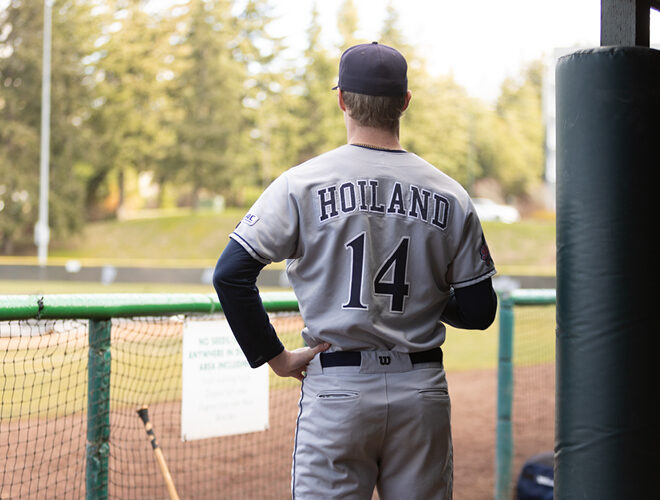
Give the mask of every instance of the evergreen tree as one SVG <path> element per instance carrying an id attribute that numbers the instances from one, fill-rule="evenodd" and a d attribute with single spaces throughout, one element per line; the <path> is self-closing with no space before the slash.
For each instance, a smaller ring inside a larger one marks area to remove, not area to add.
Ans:
<path id="1" fill-rule="evenodd" d="M 470 156 L 469 120 L 471 103 L 464 89 L 457 84 L 451 77 L 435 77 L 430 75 L 423 60 L 406 40 L 400 27 L 399 15 L 392 3 L 388 2 L 386 15 L 381 32 L 381 43 L 395 47 L 407 58 L 409 87 L 413 95 L 411 103 L 402 120 L 401 142 L 405 148 L 420 155 L 439 169 L 461 182 L 467 187 L 476 173 L 476 168 Z"/>
<path id="2" fill-rule="evenodd" d="M 449 77 L 433 77 L 419 70 L 411 80 L 412 101 L 402 120 L 402 145 L 407 149 L 420 155 L 440 170 L 459 181 L 467 188 L 476 174 L 470 155 L 470 140 L 469 129 L 470 101 L 464 89 Z"/>
<path id="3" fill-rule="evenodd" d="M 358 39 L 356 34 L 359 27 L 359 17 L 357 9 L 353 0 L 344 0 L 338 12 L 338 16 L 337 25 L 342 41 L 340 48 L 342 52 L 353 45 L 365 42 Z"/>
<path id="4" fill-rule="evenodd" d="M 337 109 L 337 98 L 331 90 L 337 83 L 338 56 L 330 56 L 322 45 L 321 40 L 321 28 L 318 11 L 315 3 L 313 10 L 310 25 L 307 31 L 308 39 L 308 44 L 304 54 L 305 65 L 300 80 L 302 93 L 300 103 L 295 112 L 298 119 L 301 142 L 298 161 L 303 161 L 342 144 L 346 139 L 341 112 Z"/>
<path id="5" fill-rule="evenodd" d="M 251 189 L 255 193 L 262 190 L 273 178 L 282 165 L 292 161 L 290 156 L 286 122 L 288 89 L 290 85 L 286 75 L 288 69 L 284 61 L 278 59 L 278 55 L 284 48 L 281 38 L 276 38 L 269 33 L 268 28 L 273 19 L 272 9 L 266 0 L 249 0 L 243 9 L 235 16 L 239 37 L 239 44 L 234 52 L 235 58 L 247 68 L 246 79 L 243 83 L 241 100 L 242 106 L 243 127 L 238 136 L 240 154 L 237 158 L 241 176 L 237 173 L 232 180 L 234 191 L 241 196 L 241 202 L 251 203 L 251 199 L 243 200 L 244 189 Z M 277 141 L 282 135 L 287 137 L 284 141 Z"/>
<path id="6" fill-rule="evenodd" d="M 407 59 L 412 58 L 412 48 L 405 38 L 401 29 L 400 30 L 399 14 L 390 0 L 386 7 L 386 15 L 380 33 L 380 42 L 393 47 L 405 54 Z"/>
<path id="7" fill-rule="evenodd" d="M 33 227 L 38 215 L 39 161 L 41 125 L 41 82 L 43 39 L 43 3 L 12 1 L 0 15 L 0 151 L 0 251 L 7 253 L 15 251 L 17 245 L 31 249 Z M 86 107 L 89 88 L 85 81 L 84 59 L 89 53 L 95 36 L 93 27 L 92 4 L 83 0 L 58 0 L 52 7 L 50 167 L 49 223 L 53 237 L 62 237 L 79 229 L 85 220 L 82 205 L 82 183 L 76 161 L 84 155 L 89 146 L 82 140 L 81 128 L 86 120 Z"/>
<path id="8" fill-rule="evenodd" d="M 26 5 L 13 1 L 4 12 L 0 12 L 0 151 L 0 247 L 2 253 L 12 252 L 16 243 L 26 241 L 37 217 L 38 190 L 41 60 L 42 6 L 38 4 Z"/>
<path id="9" fill-rule="evenodd" d="M 543 64 L 538 60 L 523 69 L 521 83 L 509 78 L 504 81 L 501 88 L 501 93 L 496 106 L 497 113 L 503 122 L 506 133 L 510 141 L 510 155 L 508 168 L 500 169 L 499 176 L 509 192 L 518 195 L 527 193 L 541 181 L 544 170 L 544 131 L 542 113 L 542 86 Z"/>
<path id="10" fill-rule="evenodd" d="M 177 166 L 178 172 L 174 179 L 190 187 L 192 205 L 196 207 L 203 189 L 219 192 L 227 192 L 239 170 L 237 158 L 240 153 L 240 136 L 245 128 L 242 111 L 244 94 L 243 87 L 247 74 L 246 64 L 236 58 L 241 40 L 239 30 L 232 17 L 231 9 L 232 5 L 228 0 L 192 0 L 181 44 L 181 72 L 174 77 L 175 105 L 182 110 L 181 121 L 175 125 L 176 140 L 168 155 L 169 163 Z"/>
<path id="11" fill-rule="evenodd" d="M 94 50 L 93 45 L 98 36 L 98 30 L 92 10 L 94 3 L 83 0 L 60 0 L 54 3 L 53 18 L 51 110 L 50 195 L 50 226 L 55 237 L 63 238 L 81 230 L 86 220 L 84 205 L 84 165 L 89 157 L 90 145 L 84 132 L 89 114 L 91 99 L 91 82 L 86 76 L 86 59 Z"/>
<path id="12" fill-rule="evenodd" d="M 162 155 L 163 143 L 167 141 L 167 130 L 162 127 L 161 117 L 167 102 L 164 96 L 164 72 L 166 68 L 163 60 L 168 52 L 167 35 L 155 19 L 144 10 L 145 0 L 116 0 L 105 3 L 108 7 L 102 17 L 103 24 L 89 70 L 92 74 L 94 83 L 89 125 L 89 133 L 96 146 L 90 162 L 92 171 L 87 180 L 86 196 L 88 210 L 95 212 L 103 199 L 113 194 L 110 210 L 120 209 L 124 200 L 124 176 L 129 168 L 135 171 L 152 170 Z M 112 193 L 112 185 L 117 187 Z"/>
<path id="13" fill-rule="evenodd" d="M 477 157 L 487 176 L 497 180 L 505 197 L 518 197 L 528 195 L 542 180 L 544 169 L 544 130 L 542 118 L 542 86 L 543 64 L 537 60 L 524 69 L 520 79 L 507 78 L 502 84 L 501 93 L 494 110 L 482 112 L 477 121 Z"/>

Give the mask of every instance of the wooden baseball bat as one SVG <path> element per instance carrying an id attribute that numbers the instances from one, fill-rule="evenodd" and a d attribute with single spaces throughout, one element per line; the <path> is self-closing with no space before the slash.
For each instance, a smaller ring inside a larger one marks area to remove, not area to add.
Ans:
<path id="1" fill-rule="evenodd" d="M 149 417 L 147 405 L 143 405 L 137 412 L 144 425 L 145 430 L 149 438 L 155 455 L 166 484 L 171 500 L 179 500 L 179 498 L 171 475 L 168 468 L 162 451 L 158 443 L 151 423 Z"/>

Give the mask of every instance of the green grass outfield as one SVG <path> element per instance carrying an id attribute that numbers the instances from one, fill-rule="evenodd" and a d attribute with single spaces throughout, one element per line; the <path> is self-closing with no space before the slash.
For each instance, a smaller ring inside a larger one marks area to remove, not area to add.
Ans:
<path id="1" fill-rule="evenodd" d="M 554 362 L 555 356 L 555 305 L 549 306 L 515 306 L 514 311 L 514 365 L 519 366 L 527 366 Z M 493 324 L 485 331 L 476 331 L 460 330 L 448 326 L 446 340 L 443 346 L 445 365 L 448 372 L 455 371 L 464 371 L 488 369 L 496 369 L 498 361 L 499 315 Z"/>
<path id="2" fill-rule="evenodd" d="M 17 294 L 43 295 L 50 294 L 123 293 L 214 293 L 213 286 L 202 284 L 137 283 L 114 283 L 105 285 L 98 282 L 70 281 L 64 281 L 0 280 L 0 294 L 6 294 L 10 295 Z M 264 289 L 261 291 L 270 291 L 270 289 Z"/>
<path id="3" fill-rule="evenodd" d="M 83 266 L 111 264 L 117 266 L 174 267 L 212 267 L 226 245 L 229 235 L 243 215 L 243 211 L 238 209 L 227 209 L 221 213 L 181 211 L 160 216 L 120 221 L 105 221 L 88 224 L 80 235 L 58 241 L 53 241 L 49 250 L 49 264 L 62 265 L 69 259 L 78 259 Z M 516 223 L 484 222 L 483 228 L 492 254 L 500 274 L 551 275 L 555 273 L 556 238 L 555 221 L 544 219 L 529 219 Z M 36 256 L 0 256 L 0 264 L 37 264 Z M 272 266 L 283 269 L 283 262 Z"/>

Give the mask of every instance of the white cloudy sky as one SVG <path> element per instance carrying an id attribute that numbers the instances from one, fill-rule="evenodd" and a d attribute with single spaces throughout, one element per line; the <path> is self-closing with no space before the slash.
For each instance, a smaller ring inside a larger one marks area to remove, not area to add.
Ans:
<path id="1" fill-rule="evenodd" d="M 600 29 L 600 0 L 391 0 L 400 16 L 401 27 L 408 39 L 423 55 L 434 74 L 450 74 L 473 95 L 490 101 L 498 95 L 500 82 L 507 76 L 517 76 L 525 62 L 541 57 L 552 57 L 555 48 L 579 46 L 594 47 L 599 45 Z M 288 43 L 295 47 L 303 45 L 313 2 L 297 0 L 273 0 L 281 19 L 274 27 L 278 34 L 286 35 Z M 375 40 L 382 25 L 387 0 L 354 0 L 360 15 L 360 35 L 366 40 Z M 337 41 L 336 14 L 344 0 L 323 0 L 317 2 L 324 30 L 324 38 L 330 47 Z M 651 11 L 651 44 L 660 43 L 660 13 Z"/>

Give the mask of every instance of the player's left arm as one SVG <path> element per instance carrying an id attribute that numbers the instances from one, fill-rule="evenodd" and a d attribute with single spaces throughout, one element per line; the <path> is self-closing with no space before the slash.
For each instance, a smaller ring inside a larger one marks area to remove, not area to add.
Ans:
<path id="1" fill-rule="evenodd" d="M 237 242 L 230 240 L 219 260 L 214 271 L 213 282 L 225 315 L 234 335 L 250 365 L 255 368 L 267 362 L 278 376 L 301 379 L 307 365 L 316 354 L 330 347 L 326 343 L 312 348 L 307 347 L 290 351 L 286 350 L 277 336 L 261 300 L 256 283 L 257 278 L 264 265 L 255 259 Z"/>
<path id="2" fill-rule="evenodd" d="M 214 270 L 213 283 L 226 318 L 236 338 L 251 367 L 255 368 L 265 363 L 282 352 L 284 347 L 277 336 L 261 300 L 256 283 L 257 277 L 265 265 L 250 256 L 241 245 L 230 239 L 228 244 L 219 259 Z"/>
<path id="3" fill-rule="evenodd" d="M 484 330 L 490 326 L 494 321 L 497 309 L 497 296 L 492 286 L 492 281 L 491 277 L 472 285 L 453 289 L 450 298 L 440 320 L 457 328 Z"/>

